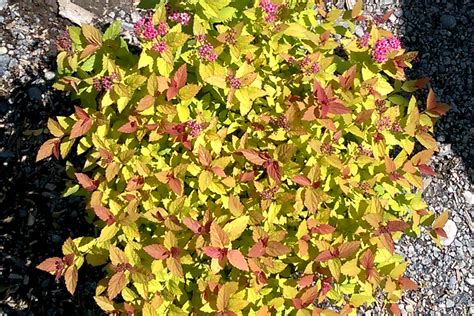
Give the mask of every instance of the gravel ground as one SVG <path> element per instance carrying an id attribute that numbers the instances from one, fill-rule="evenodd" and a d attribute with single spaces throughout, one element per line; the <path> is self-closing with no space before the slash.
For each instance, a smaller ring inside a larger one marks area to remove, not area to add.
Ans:
<path id="1" fill-rule="evenodd" d="M 80 278 L 78 295 L 71 298 L 62 284 L 56 284 L 47 274 L 36 271 L 34 266 L 48 256 L 56 255 L 63 240 L 70 236 L 77 236 L 93 229 L 84 219 L 82 202 L 79 198 L 58 199 L 65 177 L 64 164 L 53 161 L 34 163 L 34 154 L 41 143 L 47 138 L 44 129 L 48 117 L 69 114 L 73 106 L 67 96 L 52 89 L 55 49 L 54 40 L 69 22 L 62 19 L 42 5 L 35 5 L 26 1 L 12 1 L 0 0 L 0 207 L 2 211 L 0 221 L 0 315 L 95 315 L 97 311 L 90 297 L 95 285 Z M 394 12 L 386 23 L 387 27 L 400 35 L 406 48 L 420 52 L 419 59 L 411 73 L 413 77 L 432 76 L 431 85 L 441 100 L 453 105 L 453 110 L 437 124 L 436 135 L 441 151 L 430 161 L 438 176 L 425 179 L 424 196 L 430 208 L 438 213 L 448 208 L 457 230 L 454 242 L 442 248 L 436 247 L 427 235 L 417 239 L 403 238 L 396 247 L 410 261 L 408 275 L 420 285 L 420 289 L 406 294 L 401 303 L 402 313 L 410 315 L 474 315 L 473 291 L 474 281 L 473 261 L 474 249 L 473 235 L 474 199 L 474 145 L 473 79 L 472 74 L 474 63 L 474 6 L 465 0 L 365 0 L 367 14 L 380 15 L 390 9 Z M 108 13 L 98 24 L 103 25 L 114 18 L 125 20 L 126 36 L 133 42 L 131 35 L 132 23 L 138 19 L 138 14 L 128 15 L 121 11 Z M 381 315 L 379 308 L 372 308 L 365 315 Z M 91 281 L 97 271 L 87 270 Z M 342 5 L 351 1 L 337 1 Z"/>

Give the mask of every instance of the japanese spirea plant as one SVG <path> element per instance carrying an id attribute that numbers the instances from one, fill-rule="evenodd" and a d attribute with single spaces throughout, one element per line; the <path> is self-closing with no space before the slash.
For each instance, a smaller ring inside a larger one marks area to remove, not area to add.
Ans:
<path id="1" fill-rule="evenodd" d="M 435 220 L 417 190 L 422 187 L 422 175 L 435 175 L 428 162 L 437 146 L 432 134 L 434 121 L 448 110 L 448 105 L 437 102 L 432 90 L 419 108 L 412 92 L 425 87 L 427 79 L 405 80 L 405 70 L 417 54 L 404 51 L 398 37 L 379 27 L 378 22 L 361 16 L 361 0 L 350 13 L 335 9 L 328 12 L 313 1 L 268 1 L 194 0 L 160 4 L 137 22 L 133 29 L 142 46 L 138 55 L 131 52 L 120 35 L 120 22 L 113 23 L 103 34 L 91 25 L 69 28 L 59 41 L 57 89 L 71 91 L 78 105 L 72 115 L 49 120 L 48 127 L 53 137 L 41 146 L 37 160 L 52 156 L 65 159 L 73 152 L 85 160 L 84 166 L 66 165 L 71 177 L 65 195 L 78 194 L 86 197 L 88 218 L 98 228 L 96 236 L 70 238 L 63 244 L 63 256 L 47 259 L 37 267 L 65 280 L 68 291 L 74 293 L 80 268 L 85 264 L 100 267 L 105 276 L 98 282 L 94 299 L 105 313 L 128 315 L 354 315 L 358 307 L 380 301 L 395 314 L 399 312 L 396 304 L 404 291 L 418 286 L 403 274 L 408 264 L 394 250 L 394 242 L 404 234 L 417 235 L 424 224 L 436 241 L 443 236 L 447 213 Z M 361 37 L 355 35 L 355 24 L 362 24 L 368 31 Z"/>

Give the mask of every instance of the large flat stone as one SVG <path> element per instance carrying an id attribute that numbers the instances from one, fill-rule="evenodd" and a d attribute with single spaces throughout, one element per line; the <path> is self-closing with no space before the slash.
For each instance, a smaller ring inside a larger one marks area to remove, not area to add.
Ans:
<path id="1" fill-rule="evenodd" d="M 116 12 L 120 10 L 130 11 L 134 1 L 128 0 L 71 0 L 71 2 L 91 12 L 100 17 L 102 15 L 106 12 L 114 11 Z"/>

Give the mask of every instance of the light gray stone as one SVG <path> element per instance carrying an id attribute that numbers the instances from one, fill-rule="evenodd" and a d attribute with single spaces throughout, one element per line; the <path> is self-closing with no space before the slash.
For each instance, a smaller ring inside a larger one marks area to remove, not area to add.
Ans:
<path id="1" fill-rule="evenodd" d="M 6 9 L 6 8 L 8 4 L 8 0 L 0 0 L 0 11 Z"/>
<path id="2" fill-rule="evenodd" d="M 8 49 L 5 47 L 0 47 L 0 55 L 3 55 L 8 53 Z"/>

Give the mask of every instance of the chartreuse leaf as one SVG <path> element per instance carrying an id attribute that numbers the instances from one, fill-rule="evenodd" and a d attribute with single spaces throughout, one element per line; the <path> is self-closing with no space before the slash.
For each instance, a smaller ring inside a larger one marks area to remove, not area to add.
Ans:
<path id="1" fill-rule="evenodd" d="M 142 1 L 141 5 L 155 13 L 143 15 L 134 28 L 138 47 L 131 49 L 120 35 L 120 22 L 113 22 L 103 33 L 93 26 L 71 27 L 58 41 L 56 89 L 70 92 L 75 101 L 70 115 L 50 119 L 47 124 L 51 137 L 39 147 L 38 159 L 66 159 L 66 195 L 80 195 L 85 200 L 87 220 L 96 227 L 92 235 L 65 241 L 62 255 L 45 259 L 37 268 L 64 278 L 67 289 L 73 293 L 78 279 L 97 284 L 94 299 L 103 312 L 145 315 L 178 315 L 201 314 L 238 315 L 309 314 L 336 315 L 334 311 L 314 306 L 340 306 L 340 314 L 354 314 L 374 303 L 381 290 L 384 294 L 380 306 L 393 307 L 408 286 L 404 275 L 408 266 L 394 246 L 404 233 L 420 234 L 424 225 L 437 242 L 443 234 L 448 212 L 436 219 L 422 198 L 423 177 L 435 174 L 428 162 L 437 147 L 433 134 L 435 121 L 449 108 L 431 93 L 421 108 L 411 93 L 426 86 L 427 78 L 405 81 L 405 70 L 415 55 L 401 50 L 387 53 L 385 62 L 374 61 L 374 46 L 394 35 L 377 24 L 370 25 L 368 38 L 354 34 L 364 3 L 357 0 L 351 13 L 336 9 L 327 11 L 322 2 L 200 0 L 176 1 Z M 82 264 L 103 267 L 99 281 L 83 273 Z M 71 151 L 82 156 L 84 164 L 69 161 Z M 427 150 L 415 153 L 416 142 Z M 29 135 L 41 135 L 40 130 L 24 132 Z"/>

